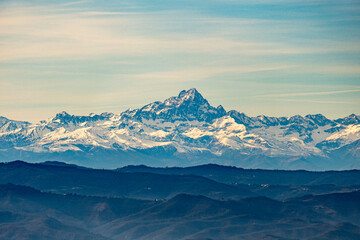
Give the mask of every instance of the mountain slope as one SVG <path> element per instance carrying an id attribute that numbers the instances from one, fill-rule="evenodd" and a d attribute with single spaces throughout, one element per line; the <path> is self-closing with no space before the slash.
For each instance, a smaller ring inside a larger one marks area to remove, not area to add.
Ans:
<path id="1" fill-rule="evenodd" d="M 254 194 L 246 188 L 241 188 L 220 183 L 214 181 L 200 176 L 164 175 L 149 173 L 124 173 L 108 170 L 100 170 L 81 168 L 74 166 L 57 166 L 45 164 L 33 164 L 17 161 L 9 163 L 0 163 L 0 184 L 10 183 L 29 186 L 45 191 L 49 191 L 59 193 L 72 193 L 88 195 L 103 196 L 132 197 L 146 199 L 151 199 L 168 198 L 181 193 L 195 194 L 199 194 L 215 198 L 228 198 L 239 199 L 246 196 L 254 196 Z"/>
<path id="2" fill-rule="evenodd" d="M 306 186 L 315 185 L 331 184 L 334 185 L 339 186 L 360 185 L 360 170 L 336 171 L 326 171 L 316 172 L 300 170 L 272 170 L 252 169 L 248 169 L 210 164 L 197 166 L 187 167 L 156 168 L 143 165 L 122 167 L 116 170 L 120 172 L 138 172 L 164 174 L 173 175 L 171 174 L 182 175 L 196 175 L 205 177 L 220 182 L 231 184 L 258 184 L 281 185 L 290 185 L 295 186 L 308 185 Z M 283 182 L 285 178 L 287 182 Z"/>
<path id="3" fill-rule="evenodd" d="M 39 164 L 33 164 L 17 161 L 0 165 L 0 184 L 10 183 L 30 186 L 45 191 L 60 193 L 69 193 L 90 195 L 94 196 L 131 197 L 146 199 L 158 199 L 169 198 L 182 193 L 197 195 L 202 195 L 216 199 L 226 198 L 235 199 L 252 196 L 265 196 L 276 199 L 282 200 L 292 197 L 297 197 L 312 194 L 321 194 L 339 192 L 348 192 L 360 189 L 359 171 L 322 172 L 290 171 L 262 170 L 248 170 L 222 166 L 212 165 L 199 166 L 186 168 L 150 168 L 142 166 L 136 167 L 131 166 L 116 170 L 99 170 L 81 167 L 58 162 L 47 162 Z"/>
<path id="4" fill-rule="evenodd" d="M 338 239 L 356 239 L 360 237 L 358 214 L 359 210 L 360 193 L 356 192 L 302 197 L 281 202 L 262 197 L 248 198 L 237 201 L 221 200 L 216 200 L 201 196 L 182 194 L 167 200 L 155 201 L 141 201 L 133 199 L 92 197 L 68 194 L 62 195 L 42 192 L 28 187 L 7 184 L 0 186 L 0 238 L 9 240 L 18 239 L 97 239 L 101 240 L 130 239 L 134 240 L 147 239 L 161 240 L 166 239 L 294 239 L 325 239 L 331 237 Z"/>

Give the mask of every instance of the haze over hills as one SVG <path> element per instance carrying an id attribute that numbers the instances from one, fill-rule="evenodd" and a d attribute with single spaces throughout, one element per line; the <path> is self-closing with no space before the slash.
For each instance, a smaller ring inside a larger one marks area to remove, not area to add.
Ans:
<path id="1" fill-rule="evenodd" d="M 180 194 L 201 195 L 216 199 L 229 199 L 238 200 L 245 197 L 262 196 L 283 200 L 293 197 L 298 197 L 310 194 L 320 194 L 340 192 L 350 192 L 360 189 L 360 170 L 320 172 L 272 170 L 248 170 L 231 167 L 208 165 L 185 168 L 151 168 L 143 166 L 130 166 L 114 170 L 105 170 L 86 168 L 58 162 L 30 163 L 16 161 L 7 163 L 0 163 L 0 184 L 10 183 L 28 186 L 44 191 L 48 191 L 61 194 L 67 193 L 108 197 L 127 197 L 145 199 L 157 199 L 170 198 Z"/>
<path id="2" fill-rule="evenodd" d="M 350 185 L 359 183 L 360 171 L 317 172 L 266 170 L 248 170 L 231 167 L 208 165 L 185 168 L 166 168 L 158 169 L 132 166 L 115 170 L 105 170 L 86 168 L 59 162 L 31 163 L 16 161 L 0 164 L 0 240 L 31 239 L 37 240 L 48 239 L 60 240 L 75 239 L 123 240 L 148 239 L 164 240 L 169 239 L 212 239 L 216 240 L 233 239 L 359 239 L 360 235 L 360 204 L 360 186 Z M 214 173 L 216 181 L 200 176 L 210 172 Z M 225 184 L 236 175 L 241 185 L 236 182 Z M 150 173 L 156 170 L 162 174 Z"/>
<path id="3" fill-rule="evenodd" d="M 266 116 L 250 117 L 234 110 L 226 111 L 222 106 L 214 107 L 194 88 L 187 91 L 181 91 L 178 96 L 168 98 L 163 102 L 155 102 L 138 109 L 128 110 L 120 114 L 107 113 L 76 116 L 63 112 L 48 120 L 33 124 L 28 122 L 10 120 L 4 117 L 0 118 L 0 161 L 22 160 L 33 162 L 56 160 L 93 167 L 108 168 L 123 166 L 130 164 L 144 164 L 154 166 L 188 166 L 209 163 L 232 165 L 246 168 L 323 170 L 332 169 L 360 169 L 360 116 L 353 114 L 343 118 L 331 120 L 320 114 L 313 115 L 285 117 L 270 117 Z"/>
<path id="4" fill-rule="evenodd" d="M 251 169 L 246 169 L 234 167 L 211 164 L 203 165 L 188 167 L 174 167 L 158 168 L 150 167 L 143 165 L 133 166 L 129 165 L 115 170 L 119 172 L 130 173 L 151 173 L 171 175 L 192 175 L 201 176 L 220 182 L 228 184 L 261 184 L 280 185 L 284 184 L 284 179 L 286 179 L 286 185 L 298 186 L 305 185 L 312 185 L 333 184 L 339 186 L 360 185 L 360 170 L 332 171 L 321 171 L 287 170 L 273 170 Z M 41 163 L 44 164 L 56 164 L 54 163 Z"/>
<path id="5" fill-rule="evenodd" d="M 360 237 L 359 219 L 360 207 L 359 209 L 360 192 L 341 193 L 302 197 L 280 202 L 264 197 L 246 198 L 238 201 L 228 200 L 216 200 L 205 197 L 180 194 L 168 200 L 154 201 L 142 201 L 134 199 L 84 196 L 69 194 L 60 195 L 52 193 L 41 192 L 32 188 L 10 184 L 0 185 L 0 238 L 9 240 L 22 239 L 34 239 L 39 240 L 51 238 L 55 240 L 66 239 L 155 239 L 159 240 L 170 239 L 314 239 L 356 239 Z"/>
<path id="6" fill-rule="evenodd" d="M 164 175 L 152 173 L 125 173 L 109 170 L 105 170 L 91 169 L 65 165 L 59 166 L 46 163 L 38 164 L 32 164 L 18 161 L 7 163 L 0 163 L 0 183 L 10 183 L 29 186 L 45 191 L 49 191 L 59 193 L 73 193 L 87 195 L 121 197 L 128 197 L 146 199 L 155 199 L 172 197 L 180 193 L 202 195 L 214 198 L 226 198 L 239 199 L 250 196 L 256 196 L 248 188 L 242 187 L 238 187 L 217 182 L 201 176 L 191 175 Z"/>

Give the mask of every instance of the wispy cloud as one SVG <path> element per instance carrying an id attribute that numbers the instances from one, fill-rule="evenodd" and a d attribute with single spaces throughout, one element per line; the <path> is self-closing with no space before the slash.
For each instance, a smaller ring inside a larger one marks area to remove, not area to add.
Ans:
<path id="1" fill-rule="evenodd" d="M 129 16 L 144 15 L 144 13 L 131 12 L 127 12 L 111 11 L 83 11 L 85 12 L 80 12 L 79 15 L 88 16 L 117 16 L 115 15 L 122 16 Z"/>
<path id="2" fill-rule="evenodd" d="M 356 65 L 356 63 L 354 64 L 349 64 L 345 66 L 338 65 L 336 66 L 318 66 L 312 69 L 312 70 L 316 72 L 320 72 L 330 74 L 328 73 L 334 74 L 347 75 L 349 74 L 354 75 L 360 75 L 360 64 Z"/>
<path id="3" fill-rule="evenodd" d="M 82 4 L 92 2 L 88 0 L 83 0 L 81 1 L 74 1 L 66 3 L 60 4 L 60 6 L 68 7 L 69 6 L 80 5 Z"/>
<path id="4" fill-rule="evenodd" d="M 298 99 L 271 99 L 272 101 L 289 102 L 309 103 L 326 104 L 355 104 L 357 103 L 346 101 L 337 101 L 327 100 L 329 101 L 323 100 L 325 101 L 320 100 L 316 100 Z"/>
<path id="5" fill-rule="evenodd" d="M 353 51 L 360 48 L 355 44 L 351 45 L 329 44 L 324 43 L 314 46 L 299 46 L 271 41 L 259 40 L 240 40 L 237 36 L 243 36 L 245 31 L 257 32 L 266 31 L 273 25 L 274 20 L 244 19 L 237 19 L 212 17 L 202 17 L 190 12 L 177 11 L 141 12 L 113 11 L 74 11 L 63 6 L 60 10 L 53 6 L 36 6 L 10 8 L 0 16 L 0 36 L 2 40 L 0 46 L 0 61 L 9 61 L 21 59 L 42 58 L 85 58 L 104 55 L 127 56 L 135 56 L 167 54 L 201 54 L 205 56 L 211 54 L 250 56 L 297 55 L 336 52 Z M 284 32 L 289 31 L 294 26 L 285 26 Z M 181 27 L 180 31 L 171 31 L 177 27 Z M 251 30 L 248 26 L 249 21 L 253 23 Z M 271 31 L 280 31 L 278 27 Z M 7 42 L 3 39 L 12 39 Z M 228 32 L 222 32 L 225 28 Z"/>
<path id="6" fill-rule="evenodd" d="M 309 96 L 314 96 L 327 95 L 342 94 L 349 93 L 353 93 L 360 92 L 360 89 L 353 89 L 351 90 L 342 90 L 336 91 L 318 92 L 308 92 L 294 93 L 290 93 L 272 94 L 260 95 L 254 97 L 269 98 L 288 97 Z"/>
<path id="7" fill-rule="evenodd" d="M 204 80 L 210 77 L 214 77 L 218 75 L 229 73 L 240 75 L 240 74 L 249 73 L 260 72 L 281 70 L 283 69 L 292 68 L 292 66 L 277 66 L 271 65 L 269 66 L 235 66 L 231 67 L 223 66 L 218 66 L 216 67 L 212 66 L 193 68 L 184 69 L 171 71 L 157 72 L 151 72 L 147 73 L 130 75 L 131 79 L 145 79 L 150 80 L 154 82 L 164 81 L 181 82 L 195 81 Z"/>

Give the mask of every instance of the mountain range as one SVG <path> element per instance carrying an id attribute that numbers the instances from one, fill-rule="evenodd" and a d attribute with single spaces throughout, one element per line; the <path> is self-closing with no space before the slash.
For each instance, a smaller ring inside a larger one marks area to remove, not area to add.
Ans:
<path id="1" fill-rule="evenodd" d="M 10 120 L 0 116 L 0 161 L 24 160 L 30 162 L 38 162 L 52 160 L 78 164 L 90 167 L 110 168 L 134 164 L 144 164 L 154 166 L 189 166 L 210 163 L 229 165 L 247 168 L 282 169 L 331 170 L 360 169 L 360 116 L 353 114 L 346 117 L 332 120 L 320 114 L 302 116 L 298 115 L 290 117 L 270 117 L 262 115 L 253 118 L 235 110 L 226 111 L 221 105 L 214 107 L 195 89 L 181 91 L 177 96 L 151 103 L 139 109 L 127 110 L 119 114 L 106 113 L 77 116 L 62 112 L 47 120 L 36 123 Z"/>

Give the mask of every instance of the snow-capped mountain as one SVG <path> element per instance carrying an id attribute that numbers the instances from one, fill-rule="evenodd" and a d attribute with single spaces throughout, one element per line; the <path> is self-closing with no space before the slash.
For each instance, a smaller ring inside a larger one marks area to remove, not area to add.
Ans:
<path id="1" fill-rule="evenodd" d="M 140 109 L 128 110 L 120 114 L 107 113 L 76 116 L 63 112 L 48 120 L 33 124 L 26 122 L 14 121 L 0 116 L 0 160 L 5 161 L 20 159 L 29 161 L 56 160 L 79 163 L 83 165 L 102 167 L 119 166 L 129 164 L 145 164 L 158 166 L 185 165 L 192 165 L 210 162 L 255 168 L 307 169 L 314 170 L 360 168 L 360 116 L 353 114 L 341 119 L 331 120 L 320 114 L 313 115 L 285 117 L 271 117 L 263 116 L 251 117 L 236 111 L 225 111 L 222 106 L 214 107 L 194 88 L 187 91 L 181 91 L 178 96 L 146 105 Z"/>
<path id="2" fill-rule="evenodd" d="M 187 91 L 181 91 L 177 97 L 172 97 L 167 99 L 163 102 L 158 101 L 150 104 L 146 105 L 140 109 L 138 109 L 131 111 L 127 111 L 122 114 L 123 117 L 126 117 L 140 121 L 144 119 L 148 120 L 152 120 L 161 119 L 169 122 L 182 121 L 200 121 L 211 122 L 215 119 L 219 118 L 226 115 L 226 112 L 222 106 L 220 105 L 216 108 L 210 105 L 207 100 L 203 98 L 201 94 L 195 89 L 191 89 Z"/>

